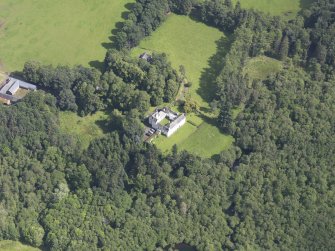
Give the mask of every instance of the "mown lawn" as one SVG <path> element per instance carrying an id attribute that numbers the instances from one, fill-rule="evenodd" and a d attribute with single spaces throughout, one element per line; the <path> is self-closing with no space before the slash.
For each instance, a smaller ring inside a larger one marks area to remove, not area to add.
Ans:
<path id="1" fill-rule="evenodd" d="M 175 144 L 179 146 L 193 134 L 197 129 L 198 128 L 194 126 L 189 123 L 187 123 L 182 127 L 178 130 L 178 131 L 168 138 L 162 135 L 158 136 L 153 142 L 162 152 L 167 153 L 170 151 Z"/>
<path id="2" fill-rule="evenodd" d="M 284 15 L 290 18 L 294 17 L 301 9 L 306 8 L 312 3 L 313 3 L 313 0 L 239 0 L 240 2 L 242 7 L 245 8 L 251 8 L 255 9 L 274 15 Z M 236 3 L 238 0 L 232 0 Z"/>
<path id="3" fill-rule="evenodd" d="M 234 140 L 233 136 L 226 135 L 220 132 L 220 131 L 216 125 L 205 122 L 203 122 L 194 133 L 179 145 L 179 149 L 186 150 L 200 156 L 206 157 L 210 157 L 216 154 L 218 154 L 222 151 L 230 147 Z"/>
<path id="4" fill-rule="evenodd" d="M 232 136 L 226 135 L 220 132 L 220 131 L 216 125 L 203 120 L 198 116 L 192 116 L 189 118 L 187 123 L 174 134 L 168 138 L 162 135 L 152 142 L 165 153 L 168 153 L 172 148 L 175 143 L 177 145 L 179 150 L 186 150 L 194 154 L 204 157 L 210 157 L 230 147 L 234 140 Z"/>
<path id="5" fill-rule="evenodd" d="M 0 241 L 0 250 L 3 251 L 39 251 L 40 249 L 35 248 L 21 244 L 20 242 L 7 240 L 4 240 Z"/>
<path id="6" fill-rule="evenodd" d="M 105 112 L 97 112 L 96 114 L 90 115 L 83 117 L 78 116 L 76 113 L 70 112 L 60 112 L 59 116 L 60 126 L 62 131 L 69 134 L 78 139 L 83 149 L 87 148 L 92 140 L 96 138 L 102 137 L 104 133 L 104 125 L 105 127 L 108 116 Z"/>
<path id="7" fill-rule="evenodd" d="M 79 64 L 88 65 L 90 61 L 103 60 L 106 50 L 101 43 L 103 43 L 109 47 L 110 43 L 111 30 L 114 29 L 117 22 L 122 21 L 122 13 L 127 10 L 125 5 L 133 0 L 116 0 L 112 1 L 108 0 L 59 0 L 55 1 L 45 0 L 0 0 L 0 65 L 3 64 L 6 71 L 21 70 L 25 61 L 30 60 L 38 60 L 44 63 L 59 64 Z"/>

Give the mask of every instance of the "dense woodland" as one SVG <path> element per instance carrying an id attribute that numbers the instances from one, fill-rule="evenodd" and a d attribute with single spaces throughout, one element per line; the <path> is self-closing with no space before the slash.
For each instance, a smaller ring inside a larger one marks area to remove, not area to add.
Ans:
<path id="1" fill-rule="evenodd" d="M 196 1 L 137 0 L 118 35 L 118 49 L 107 52 L 104 72 L 79 66 L 74 68 L 44 66 L 35 62 L 28 62 L 22 72 L 26 80 L 38 84 L 42 90 L 31 94 L 11 107 L 0 106 L 1 119 L 0 124 L 0 238 L 22 241 L 31 245 L 51 250 L 154 250 L 173 249 L 176 244 L 185 243 L 199 250 L 334 250 L 335 244 L 335 133 L 334 18 L 335 4 L 333 0 L 318 0 L 311 8 L 300 13 L 296 19 L 288 21 L 261 13 L 242 9 L 238 3 L 235 7 L 230 0 Z M 174 99 L 181 80 L 164 55 L 154 55 L 152 61 L 134 59 L 129 56 L 128 50 L 153 31 L 164 21 L 170 11 L 187 15 L 232 34 L 233 40 L 228 53 L 222 60 L 222 70 L 217 79 L 217 94 L 214 101 L 219 104 L 218 125 L 236 138 L 235 145 L 211 159 L 204 159 L 174 148 L 170 155 L 165 156 L 153 145 L 142 143 L 141 117 L 150 105 L 157 105 Z M 59 110 L 71 110 L 83 115 L 107 108 L 112 110 L 111 131 L 104 138 L 95 140 L 82 152 L 74 139 L 60 131 L 58 117 Z M 247 59 L 259 55 L 266 55 L 282 60 L 285 68 L 263 80 L 251 80 L 242 70 Z M 232 118 L 232 109 L 243 107 L 236 118 Z"/>

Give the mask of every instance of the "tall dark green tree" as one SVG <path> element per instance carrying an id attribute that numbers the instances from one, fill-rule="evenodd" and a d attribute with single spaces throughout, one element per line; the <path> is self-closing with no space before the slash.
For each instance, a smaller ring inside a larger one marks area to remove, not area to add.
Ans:
<path id="1" fill-rule="evenodd" d="M 289 40 L 287 35 L 284 35 L 281 42 L 279 50 L 279 57 L 281 60 L 285 60 L 287 58 L 289 51 Z"/>
<path id="2" fill-rule="evenodd" d="M 226 133 L 232 133 L 233 125 L 232 111 L 230 105 L 226 104 L 225 104 L 223 105 L 222 105 L 218 118 L 218 123 L 220 128 Z"/>

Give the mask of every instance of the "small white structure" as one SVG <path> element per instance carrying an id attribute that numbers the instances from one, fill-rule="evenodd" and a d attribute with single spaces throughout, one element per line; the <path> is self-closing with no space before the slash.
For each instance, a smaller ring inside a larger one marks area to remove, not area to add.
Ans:
<path id="1" fill-rule="evenodd" d="M 146 52 L 145 52 L 138 57 L 141 59 L 143 59 L 149 62 L 152 58 L 152 56 Z"/>
<path id="2" fill-rule="evenodd" d="M 180 114 L 177 113 L 172 111 L 169 108 L 165 107 L 161 109 L 156 109 L 154 113 L 150 116 L 149 117 L 149 123 L 155 130 L 159 130 L 160 132 L 168 137 L 169 137 L 173 134 L 181 127 L 186 123 L 186 116 L 184 113 Z M 164 124 L 160 123 L 166 118 L 168 123 Z"/>

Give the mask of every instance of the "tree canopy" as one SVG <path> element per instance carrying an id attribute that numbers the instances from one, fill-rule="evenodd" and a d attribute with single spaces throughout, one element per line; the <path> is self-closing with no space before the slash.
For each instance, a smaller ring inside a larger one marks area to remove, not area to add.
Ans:
<path id="1" fill-rule="evenodd" d="M 52 250 L 173 250 L 178 243 L 188 244 L 198 250 L 334 250 L 335 188 L 334 168 L 335 158 L 335 85 L 333 48 L 334 4 L 332 0 L 319 0 L 293 20 L 288 21 L 251 10 L 244 10 L 228 1 L 162 1 L 138 0 L 132 9 L 119 36 L 121 50 L 109 50 L 106 55 L 104 72 L 85 67 L 45 66 L 35 62 L 27 62 L 23 70 L 24 79 L 40 86 L 40 91 L 33 92 L 12 106 L 0 106 L 0 239 L 21 240 L 30 245 Z M 217 93 L 213 101 L 219 108 L 217 120 L 222 130 L 233 135 L 236 141 L 232 147 L 209 159 L 204 159 L 174 147 L 171 153 L 163 155 L 154 145 L 142 142 L 142 116 L 149 106 L 171 101 L 175 98 L 181 79 L 163 54 L 153 54 L 150 61 L 131 57 L 127 49 L 152 32 L 162 23 L 170 10 L 185 15 L 199 10 L 199 19 L 208 24 L 233 33 L 233 40 L 229 51 L 221 61 L 222 69 L 216 81 Z M 87 149 L 81 150 L 76 139 L 60 130 L 58 115 L 63 110 L 76 111 L 83 115 L 107 108 L 111 110 L 110 131 L 103 137 L 92 141 Z M 243 72 L 247 59 L 265 54 L 283 61 L 284 68 L 263 79 L 252 79 Z"/>

